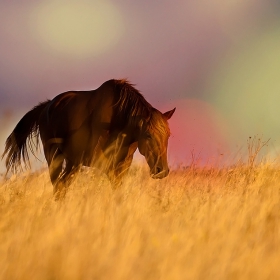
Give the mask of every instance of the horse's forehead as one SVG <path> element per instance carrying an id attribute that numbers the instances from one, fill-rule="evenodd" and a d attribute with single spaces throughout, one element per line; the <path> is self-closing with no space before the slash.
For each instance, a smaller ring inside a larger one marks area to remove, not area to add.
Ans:
<path id="1" fill-rule="evenodd" d="M 152 133 L 160 134 L 162 136 L 169 136 L 170 132 L 168 123 L 166 119 L 164 117 L 160 112 L 155 112 L 152 116 L 151 120 L 149 124 L 150 124 L 149 129 Z"/>

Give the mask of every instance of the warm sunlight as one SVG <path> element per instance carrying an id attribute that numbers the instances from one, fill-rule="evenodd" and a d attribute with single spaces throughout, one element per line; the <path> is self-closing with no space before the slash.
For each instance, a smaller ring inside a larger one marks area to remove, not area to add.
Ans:
<path id="1" fill-rule="evenodd" d="M 247 40 L 239 49 L 233 50 L 231 54 L 219 65 L 218 70 L 209 76 L 209 85 L 206 92 L 209 99 L 221 112 L 228 120 L 235 132 L 233 141 L 237 142 L 242 136 L 244 140 L 248 135 L 261 135 L 265 138 L 279 139 L 279 119 L 280 85 L 278 72 L 280 65 L 279 37 L 280 31 L 280 23 L 276 22 L 270 29 L 265 28 L 263 32 Z"/>
<path id="2" fill-rule="evenodd" d="M 37 38 L 44 47 L 63 54 L 80 57 L 84 57 L 90 55 L 96 55 L 105 51 L 117 43 L 123 31 L 123 24 L 121 16 L 117 8 L 109 1 L 63 1 L 58 1 L 42 2 L 35 6 L 31 15 L 31 26 Z"/>

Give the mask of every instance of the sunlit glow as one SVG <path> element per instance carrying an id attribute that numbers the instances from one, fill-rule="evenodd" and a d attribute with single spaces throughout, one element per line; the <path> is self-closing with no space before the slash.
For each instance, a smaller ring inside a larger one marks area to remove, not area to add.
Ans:
<path id="1" fill-rule="evenodd" d="M 117 8 L 110 2 L 106 0 L 94 1 L 73 1 L 57 0 L 55 1 L 43 1 L 34 8 L 31 15 L 31 26 L 37 38 L 45 47 L 54 51 L 68 55 L 81 57 L 91 55 L 97 55 L 107 50 L 115 45 L 121 37 L 123 30 L 123 24 L 121 16 Z"/>
<path id="2" fill-rule="evenodd" d="M 171 132 L 171 137 L 169 143 L 169 153 L 171 160 L 186 162 L 190 160 L 192 154 L 204 164 L 211 161 L 212 159 L 219 160 L 221 156 L 226 157 L 228 150 L 228 145 L 227 132 L 228 128 L 225 122 L 213 106 L 201 100 L 195 99 L 184 99 L 182 100 L 177 100 L 166 106 L 166 109 L 176 107 L 176 111 L 169 121 Z"/>
<path id="3" fill-rule="evenodd" d="M 280 65 L 280 24 L 274 25 L 274 27 L 246 43 L 243 47 L 233 53 L 228 59 L 224 61 L 220 68 L 211 79 L 211 85 L 207 89 L 211 88 L 212 100 L 217 107 L 222 111 L 226 118 L 231 122 L 232 128 L 235 128 L 235 135 L 243 137 L 243 140 L 250 136 L 259 135 L 266 139 L 270 138 L 275 139 L 279 138 L 280 134 L 279 123 L 280 85 L 279 73 Z"/>

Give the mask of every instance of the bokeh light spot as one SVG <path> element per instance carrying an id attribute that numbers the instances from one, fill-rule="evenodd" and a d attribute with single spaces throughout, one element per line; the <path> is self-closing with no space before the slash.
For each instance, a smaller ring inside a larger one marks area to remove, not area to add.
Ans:
<path id="1" fill-rule="evenodd" d="M 190 160 L 193 153 L 200 161 L 200 163 L 205 164 L 210 162 L 215 163 L 220 160 L 220 156 L 224 156 L 225 159 L 228 155 L 228 136 L 227 132 L 228 128 L 225 121 L 213 106 L 199 99 L 183 99 L 179 100 L 176 100 L 164 107 L 171 109 L 171 108 L 176 107 L 176 111 L 169 121 L 171 132 L 171 137 L 169 143 L 169 153 L 171 161 L 187 163 Z"/>
<path id="2" fill-rule="evenodd" d="M 211 100 L 229 121 L 233 132 L 234 142 L 240 139 L 243 141 L 249 136 L 260 135 L 265 139 L 271 138 L 276 139 L 280 137 L 279 122 L 280 86 L 279 72 L 280 66 L 280 22 L 271 26 L 256 36 L 246 40 L 243 46 L 228 55 L 219 68 L 210 78 L 210 84 L 208 88 L 208 96 L 211 96 Z"/>
<path id="3" fill-rule="evenodd" d="M 97 55 L 107 50 L 115 45 L 121 37 L 123 30 L 123 23 L 121 15 L 117 8 L 110 2 L 106 0 L 98 1 L 59 1 L 48 1 L 40 2 L 32 11 L 30 23 L 36 37 L 44 47 L 61 54 L 79 57 L 83 57 L 91 55 Z"/>

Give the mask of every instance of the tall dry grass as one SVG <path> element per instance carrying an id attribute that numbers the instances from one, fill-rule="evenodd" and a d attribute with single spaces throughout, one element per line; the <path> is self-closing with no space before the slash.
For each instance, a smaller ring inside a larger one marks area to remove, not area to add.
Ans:
<path id="1" fill-rule="evenodd" d="M 151 279 L 280 279 L 280 170 L 268 162 L 252 166 L 237 165 L 231 168 L 207 169 L 192 167 L 173 170 L 167 179 L 157 180 L 150 179 L 145 165 L 134 165 L 121 188 L 113 192 L 107 179 L 88 170 L 81 172 L 72 185 L 63 201 L 54 201 L 47 171 L 42 170 L 34 174 L 20 174 L 0 183 L 0 279 Z"/>

